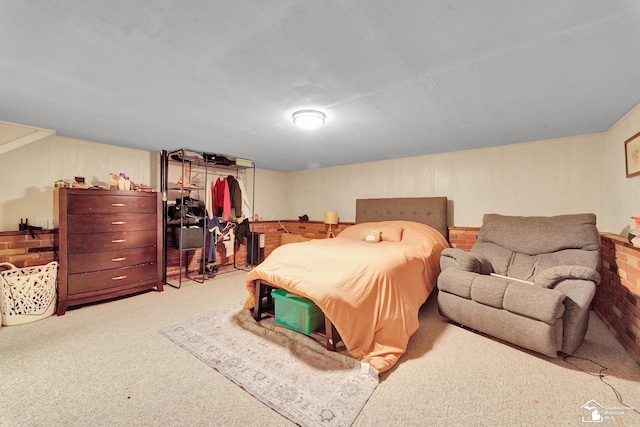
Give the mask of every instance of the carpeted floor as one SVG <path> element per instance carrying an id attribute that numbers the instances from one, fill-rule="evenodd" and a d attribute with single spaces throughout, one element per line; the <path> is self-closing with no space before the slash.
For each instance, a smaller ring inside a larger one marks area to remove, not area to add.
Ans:
<path id="1" fill-rule="evenodd" d="M 214 310 L 243 302 L 246 295 L 243 271 L 202 283 L 184 282 L 180 290 L 169 287 L 162 293 L 154 292 L 69 310 L 64 316 L 53 316 L 31 324 L 0 328 L 0 426 L 289 426 L 293 424 L 223 376 L 160 334 L 159 330 Z M 420 328 L 410 341 L 408 351 L 394 368 L 381 376 L 380 382 L 353 425 L 422 426 L 429 425 L 448 426 L 473 425 L 484 426 L 578 426 L 591 413 L 583 407 L 593 401 L 602 407 L 605 426 L 640 426 L 640 415 L 620 405 L 613 390 L 596 375 L 601 368 L 593 362 L 574 359 L 587 373 L 561 359 L 542 356 L 507 345 L 448 323 L 439 317 L 434 294 L 420 311 Z M 597 317 L 592 313 L 587 339 L 575 354 L 606 366 L 605 379 L 628 405 L 640 408 L 640 369 Z"/>

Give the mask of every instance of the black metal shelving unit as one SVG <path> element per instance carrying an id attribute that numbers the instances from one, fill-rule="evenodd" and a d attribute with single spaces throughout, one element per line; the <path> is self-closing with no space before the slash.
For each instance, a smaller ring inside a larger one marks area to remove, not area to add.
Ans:
<path id="1" fill-rule="evenodd" d="M 225 161 L 237 162 L 242 164 L 223 164 L 215 162 L 217 155 L 212 153 L 198 153 L 193 150 L 183 149 L 178 149 L 170 152 L 161 151 L 161 189 L 164 213 L 163 218 L 163 240 L 167 241 L 167 231 L 170 227 L 174 234 L 174 244 L 180 253 L 178 285 L 170 284 L 167 279 L 167 249 L 165 244 L 163 260 L 164 281 L 167 285 L 177 288 L 181 287 L 183 278 L 203 283 L 206 278 L 205 253 L 208 230 L 205 224 L 205 216 L 195 216 L 186 221 L 184 215 L 180 215 L 179 223 L 168 224 L 168 210 L 171 205 L 169 201 L 170 196 L 176 196 L 176 205 L 180 202 L 181 208 L 185 209 L 185 200 L 192 200 L 192 195 L 197 192 L 203 206 L 207 206 L 207 201 L 210 196 L 208 184 L 210 176 L 222 176 L 222 173 L 235 175 L 238 180 L 242 171 L 246 179 L 247 171 L 251 170 L 252 187 L 251 196 L 251 211 L 249 221 L 249 234 L 252 235 L 252 222 L 254 214 L 255 190 L 255 164 L 249 160 L 224 157 Z M 196 275 L 189 275 L 188 268 L 188 261 L 189 251 L 202 250 L 202 262 Z M 180 167 L 180 176 L 183 180 L 182 186 L 169 187 L 169 168 L 173 164 Z M 202 186 L 193 183 L 193 178 L 201 172 L 204 176 L 204 182 Z M 237 265 L 234 242 L 233 265 L 234 269 L 245 269 Z M 199 229 L 194 234 L 191 227 L 197 225 Z M 188 178 L 189 184 L 184 186 L 184 178 Z"/>

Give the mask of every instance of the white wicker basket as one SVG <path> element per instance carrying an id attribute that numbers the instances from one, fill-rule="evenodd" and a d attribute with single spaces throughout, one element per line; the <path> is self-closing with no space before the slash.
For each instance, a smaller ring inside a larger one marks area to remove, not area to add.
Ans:
<path id="1" fill-rule="evenodd" d="M 58 264 L 55 260 L 45 265 L 21 268 L 16 267 L 10 263 L 0 263 L 0 273 L 1 301 L 0 308 L 3 325 L 17 325 L 31 322 L 42 319 L 55 313 L 57 292 L 57 278 Z"/>

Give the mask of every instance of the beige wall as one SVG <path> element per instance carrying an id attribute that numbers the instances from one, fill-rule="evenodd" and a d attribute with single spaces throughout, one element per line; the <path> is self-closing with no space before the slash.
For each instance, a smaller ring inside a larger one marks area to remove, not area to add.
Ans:
<path id="1" fill-rule="evenodd" d="M 160 186 L 160 152 L 151 152 L 59 136 L 54 134 L 7 151 L 0 154 L 0 180 L 3 184 L 0 194 L 0 231 L 17 230 L 21 218 L 29 218 L 29 224 L 48 228 L 52 228 L 53 206 L 53 188 L 55 180 L 64 179 L 72 180 L 76 176 L 83 176 L 90 185 L 108 186 L 109 173 L 124 173 L 137 183 L 147 184 L 158 190 Z M 267 219 L 277 219 L 286 217 L 285 202 L 285 186 L 286 174 L 279 172 L 256 169 L 255 213 Z M 250 202 L 254 202 L 252 195 L 253 177 L 250 170 L 245 176 L 246 188 Z M 170 166 L 169 181 L 174 183 L 181 174 L 181 168 L 174 165 Z"/>
<path id="2" fill-rule="evenodd" d="M 157 188 L 159 174 L 158 170 L 159 162 L 157 153 L 127 148 L 52 135 L 7 152 L 0 155 L 0 180 L 3 184 L 0 199 L 0 231 L 17 230 L 21 218 L 29 218 L 29 224 L 48 228 L 52 227 L 53 207 L 53 188 L 55 180 L 64 179 L 72 179 L 76 176 L 83 176 L 90 185 L 108 185 L 109 172 L 125 172 L 134 182 L 147 184 Z"/>
<path id="3" fill-rule="evenodd" d="M 483 213 L 490 212 L 517 215 L 551 215 L 579 212 L 592 212 L 597 215 L 599 230 L 625 234 L 633 223 L 629 216 L 640 215 L 640 176 L 627 179 L 625 175 L 624 141 L 640 130 L 640 105 L 605 133 L 510 145 L 498 147 L 286 173 L 257 169 L 255 173 L 255 213 L 266 219 L 294 219 L 306 213 L 313 220 L 321 220 L 325 210 L 337 210 L 342 221 L 354 221 L 356 198 L 393 197 L 446 196 L 451 200 L 450 225 L 480 226 Z M 125 172 L 135 181 L 159 187 L 159 154 L 69 138 L 54 135 L 0 155 L 0 177 L 4 184 L 0 199 L 0 231 L 15 230 L 21 217 L 28 217 L 34 225 L 48 225 L 52 214 L 52 190 L 54 181 L 61 178 L 72 179 L 75 175 L 85 176 L 90 184 L 105 185 L 109 172 Z"/>
<path id="4" fill-rule="evenodd" d="M 447 196 L 451 201 L 450 225 L 480 226 L 483 213 L 492 212 L 514 215 L 552 215 L 581 212 L 592 212 L 597 215 L 599 230 L 625 235 L 634 224 L 630 216 L 640 216 L 640 177 L 626 178 L 623 142 L 640 131 L 640 105 L 638 105 L 610 129 L 603 133 L 450 153 L 288 173 L 286 199 L 289 219 L 307 212 L 311 219 L 320 220 L 325 210 L 337 210 L 342 221 L 354 221 L 356 198 L 387 197 Z"/>
<path id="5" fill-rule="evenodd" d="M 635 229 L 635 225 L 630 216 L 640 216 L 640 176 L 626 178 L 626 170 L 624 153 L 625 141 L 640 131 L 640 104 L 617 123 L 609 131 L 602 146 L 603 179 L 603 215 L 605 222 L 602 228 L 606 231 L 618 234 L 626 235 L 630 227 Z"/>
<path id="6" fill-rule="evenodd" d="M 289 174 L 287 198 L 290 215 L 306 213 L 313 219 L 320 220 L 325 210 L 337 210 L 342 221 L 354 221 L 356 198 L 392 197 L 447 196 L 451 201 L 450 225 L 480 226 L 484 212 L 495 212 L 514 215 L 551 215 L 575 212 L 595 212 L 600 218 L 602 210 L 601 164 L 600 157 L 603 134 L 584 136 L 425 156 L 295 172 Z"/>
<path id="7" fill-rule="evenodd" d="M 288 174 L 286 173 L 260 169 L 256 169 L 255 213 L 264 219 L 284 219 L 289 217 L 287 209 L 286 198 L 286 183 L 288 179 Z"/>

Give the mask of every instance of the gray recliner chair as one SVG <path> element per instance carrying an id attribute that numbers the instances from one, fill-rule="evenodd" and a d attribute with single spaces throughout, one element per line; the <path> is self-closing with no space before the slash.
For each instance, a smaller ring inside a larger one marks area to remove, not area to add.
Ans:
<path id="1" fill-rule="evenodd" d="M 440 261 L 442 271 L 438 278 L 438 306 L 441 315 L 454 322 L 519 346 L 557 358 L 557 351 L 571 355 L 582 342 L 588 327 L 590 304 L 595 294 L 596 285 L 600 283 L 600 238 L 594 214 L 577 214 L 548 217 L 525 217 L 485 214 L 477 242 L 469 252 L 454 248 L 444 249 Z"/>

